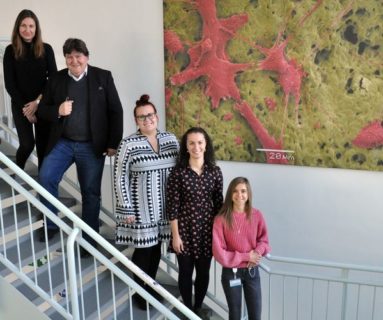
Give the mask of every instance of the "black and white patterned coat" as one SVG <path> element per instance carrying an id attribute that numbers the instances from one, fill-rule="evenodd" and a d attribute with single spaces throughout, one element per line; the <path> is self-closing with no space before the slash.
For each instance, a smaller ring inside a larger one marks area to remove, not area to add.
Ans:
<path id="1" fill-rule="evenodd" d="M 139 248 L 155 246 L 160 241 L 168 241 L 170 237 L 170 229 L 169 222 L 166 217 L 165 198 L 167 179 L 172 169 L 175 165 L 178 154 L 179 146 L 177 139 L 172 133 L 158 131 L 157 135 L 158 143 L 158 154 L 154 151 L 147 138 L 138 131 L 122 140 L 118 148 L 115 161 L 114 180 L 114 187 L 116 199 L 116 243 L 129 245 Z M 126 217 L 135 215 L 135 223 L 125 223 Z"/>

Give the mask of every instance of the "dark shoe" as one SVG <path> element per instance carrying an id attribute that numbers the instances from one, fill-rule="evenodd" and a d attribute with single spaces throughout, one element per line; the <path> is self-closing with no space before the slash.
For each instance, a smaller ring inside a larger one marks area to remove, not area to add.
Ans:
<path id="1" fill-rule="evenodd" d="M 182 312 L 177 309 L 173 309 L 172 312 L 181 320 L 189 320 L 189 317 L 188 317 L 182 313 Z"/>
<path id="2" fill-rule="evenodd" d="M 211 310 L 209 309 L 199 308 L 194 311 L 201 319 L 205 320 L 209 320 L 212 314 Z"/>
<path id="3" fill-rule="evenodd" d="M 55 234 L 59 232 L 59 229 L 47 229 L 47 239 L 49 240 L 53 238 Z M 46 242 L 45 234 L 45 230 L 44 227 L 40 229 L 39 234 L 39 241 L 42 242 Z"/>
<path id="4" fill-rule="evenodd" d="M 142 310 L 146 310 L 147 308 L 147 303 L 145 299 L 137 293 L 135 293 L 132 297 L 132 299 L 137 307 Z"/>

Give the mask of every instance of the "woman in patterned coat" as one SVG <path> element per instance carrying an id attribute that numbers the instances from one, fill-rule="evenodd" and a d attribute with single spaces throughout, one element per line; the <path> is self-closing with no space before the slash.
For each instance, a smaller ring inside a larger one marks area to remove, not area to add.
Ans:
<path id="1" fill-rule="evenodd" d="M 223 200 L 223 179 L 221 169 L 215 163 L 213 146 L 211 140 L 206 131 L 201 128 L 194 127 L 189 129 L 182 137 L 179 157 L 176 167 L 172 172 L 168 180 L 167 197 L 167 212 L 171 223 L 172 237 L 170 251 L 176 253 L 179 266 L 179 275 L 178 282 L 181 295 L 185 305 L 204 318 L 201 308 L 209 283 L 209 272 L 212 256 L 212 227 L 214 218 L 222 206 Z M 192 304 L 192 277 L 194 269 L 196 269 L 194 306 Z"/>
<path id="2" fill-rule="evenodd" d="M 172 133 L 159 131 L 157 127 L 159 119 L 154 104 L 150 102 L 148 95 L 143 95 L 136 103 L 134 110 L 134 115 L 138 131 L 122 140 L 117 151 L 115 163 L 114 184 L 116 199 L 116 243 L 136 247 L 131 260 L 154 280 L 158 269 L 161 253 L 161 242 L 170 240 L 170 227 L 165 215 L 165 196 L 167 179 L 170 172 L 175 165 L 179 147 L 178 141 Z M 134 299 L 142 309 L 146 309 L 146 301 L 135 293 Z M 144 284 L 142 280 L 135 276 L 136 283 Z"/>

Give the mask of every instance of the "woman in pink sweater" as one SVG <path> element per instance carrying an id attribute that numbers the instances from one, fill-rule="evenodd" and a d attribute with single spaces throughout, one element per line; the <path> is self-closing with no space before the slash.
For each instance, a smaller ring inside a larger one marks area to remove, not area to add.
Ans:
<path id="1" fill-rule="evenodd" d="M 258 266 L 263 256 L 270 252 L 267 229 L 265 221 L 261 212 L 252 207 L 252 192 L 248 179 L 241 177 L 237 177 L 231 181 L 228 187 L 224 204 L 219 214 L 215 219 L 213 227 L 213 254 L 216 260 L 223 266 L 221 280 L 229 309 L 229 320 L 236 320 L 241 318 L 241 309 L 242 287 L 244 291 L 249 320 L 261 320 L 261 290 Z"/>

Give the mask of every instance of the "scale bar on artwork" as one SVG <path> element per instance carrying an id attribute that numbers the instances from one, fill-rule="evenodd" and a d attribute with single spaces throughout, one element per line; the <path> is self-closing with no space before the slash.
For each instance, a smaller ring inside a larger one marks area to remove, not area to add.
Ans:
<path id="1" fill-rule="evenodd" d="M 259 151 L 270 152 L 279 152 L 290 153 L 294 153 L 296 152 L 292 150 L 288 150 L 274 149 L 264 149 L 258 148 L 255 150 Z"/>

